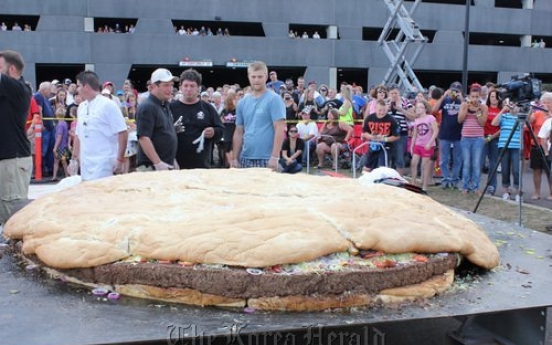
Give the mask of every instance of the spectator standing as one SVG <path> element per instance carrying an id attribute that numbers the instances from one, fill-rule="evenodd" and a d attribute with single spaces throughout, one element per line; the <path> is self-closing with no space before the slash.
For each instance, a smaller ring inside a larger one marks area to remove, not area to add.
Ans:
<path id="1" fill-rule="evenodd" d="M 233 149 L 234 155 L 232 163 L 232 167 L 268 167 L 272 169 L 277 168 L 280 151 L 284 137 L 286 125 L 285 120 L 285 106 L 281 98 L 275 93 L 268 91 L 266 84 L 268 73 L 266 63 L 258 61 L 248 65 L 248 77 L 252 93 L 246 96 L 239 102 L 237 107 L 236 128 L 233 139 Z"/>
<path id="2" fill-rule="evenodd" d="M 481 164 L 482 170 L 485 165 L 485 160 L 488 158 L 489 173 L 497 165 L 499 153 L 498 146 L 498 138 L 500 134 L 500 127 L 492 125 L 492 122 L 502 108 L 502 102 L 499 97 L 498 91 L 494 90 L 488 93 L 486 104 L 488 108 L 488 114 L 486 123 L 484 128 L 485 144 Z M 490 176 L 490 182 L 489 186 L 485 192 L 493 196 L 497 188 L 497 175 L 495 171 L 494 176 Z"/>
<path id="3" fill-rule="evenodd" d="M 387 98 L 387 88 L 383 85 L 379 85 L 377 86 L 371 90 L 370 96 L 372 99 L 368 104 L 365 109 L 363 116 L 365 119 L 368 115 L 373 114 L 376 112 L 376 106 L 378 102 L 380 100 L 385 102 Z"/>
<path id="4" fill-rule="evenodd" d="M 64 171 L 64 175 L 65 177 L 69 176 L 67 168 L 67 163 L 70 158 L 70 153 L 68 147 L 68 127 L 67 123 L 65 119 L 65 112 L 64 108 L 60 107 L 56 109 L 55 115 L 57 122 L 55 129 L 55 144 L 53 149 L 54 159 L 53 173 L 52 177 L 52 181 L 58 181 L 58 175 L 59 165 L 61 164 Z"/>
<path id="5" fill-rule="evenodd" d="M 287 91 L 286 90 L 283 97 L 286 109 L 286 121 L 288 130 L 293 126 L 295 126 L 295 122 L 297 121 L 297 115 L 298 107 L 293 98 L 291 94 Z"/>
<path id="6" fill-rule="evenodd" d="M 211 168 L 211 163 L 214 144 L 223 137 L 224 128 L 218 113 L 212 104 L 197 98 L 202 81 L 202 77 L 200 73 L 193 69 L 187 69 L 180 75 L 180 90 L 183 96 L 180 100 L 174 101 L 169 105 L 174 118 L 181 121 L 183 128 L 177 135 L 178 141 L 178 146 L 176 156 L 180 169 Z"/>
<path id="7" fill-rule="evenodd" d="M 435 141 L 438 134 L 438 126 L 435 117 L 431 115 L 432 107 L 424 100 L 416 101 L 415 110 L 416 118 L 414 122 L 412 139 L 411 144 L 412 160 L 410 168 L 411 168 L 412 183 L 416 184 L 416 177 L 418 170 L 418 164 L 421 158 L 422 165 L 421 172 L 421 186 L 423 190 L 426 190 L 429 182 L 432 177 L 431 174 L 432 170 L 431 165 L 431 160 L 436 143 Z"/>
<path id="8" fill-rule="evenodd" d="M 304 109 L 300 113 L 301 121 L 297 124 L 296 129 L 297 127 L 299 137 L 304 141 L 305 145 L 305 149 L 303 150 L 302 161 L 302 165 L 305 165 L 311 163 L 307 161 L 307 150 L 310 150 L 309 154 L 309 158 L 313 157 L 317 144 L 318 131 L 318 127 L 316 123 L 310 119 L 309 112 Z"/>
<path id="9" fill-rule="evenodd" d="M 277 73 L 275 71 L 271 71 L 269 74 L 270 82 L 267 83 L 266 86 L 269 90 L 270 89 L 276 93 L 279 93 L 280 86 L 285 86 L 284 82 L 283 82 L 279 80 L 278 79 Z"/>
<path id="10" fill-rule="evenodd" d="M 136 116 L 137 130 L 137 135 L 139 143 L 138 157 L 137 158 L 137 171 L 166 170 L 174 169 L 178 167 L 176 161 L 176 153 L 178 144 L 174 118 L 169 106 L 169 103 L 172 98 L 172 94 L 174 82 L 178 81 L 178 78 L 174 77 L 168 69 L 160 68 L 153 72 L 150 79 L 151 83 L 150 96 L 139 105 Z"/>
<path id="11" fill-rule="evenodd" d="M 473 192 L 479 195 L 481 192 L 479 189 L 481 170 L 481 159 L 485 143 L 484 134 L 484 127 L 487 121 L 488 113 L 488 109 L 486 105 L 481 103 L 480 98 L 481 85 L 477 84 L 473 84 L 470 88 L 469 98 L 460 107 L 458 118 L 458 122 L 462 124 L 461 138 L 460 147 L 461 145 L 463 163 L 462 164 L 462 193 L 466 194 L 469 192 Z"/>
<path id="12" fill-rule="evenodd" d="M 519 166 L 520 144 L 520 136 L 519 131 L 515 131 L 508 145 L 506 145 L 509 136 L 515 125 L 518 120 L 517 114 L 519 113 L 519 108 L 513 105 L 511 111 L 509 105 L 510 104 L 505 104 L 503 108 L 493 120 L 491 125 L 500 126 L 500 133 L 498 143 L 498 148 L 505 151 L 502 157 L 501 162 L 502 172 L 501 170 L 502 182 L 502 186 L 504 190 L 502 197 L 505 200 L 509 200 L 512 192 L 516 192 L 516 201 L 519 201 L 519 187 L 520 171 Z M 513 186 L 511 183 L 512 181 L 513 176 Z M 514 190 L 511 189 L 512 185 Z"/>
<path id="13" fill-rule="evenodd" d="M 73 150 L 73 159 L 79 163 L 82 180 L 93 180 L 111 176 L 115 173 L 123 173 L 125 151 L 127 143 L 128 132 L 124 119 L 117 104 L 107 98 L 100 95 L 100 83 L 97 74 L 91 71 L 83 71 L 77 75 L 77 91 L 84 101 L 79 105 L 78 112 L 75 144 Z"/>
<path id="14" fill-rule="evenodd" d="M 340 91 L 342 98 L 343 104 L 338 108 L 339 120 L 340 122 L 344 122 L 353 127 L 354 123 L 353 112 L 354 111 L 352 101 L 352 86 L 343 84 L 341 87 Z"/>
<path id="15" fill-rule="evenodd" d="M 392 116 L 396 121 L 399 127 L 399 131 L 400 137 L 397 141 L 393 142 L 392 149 L 392 167 L 396 169 L 401 175 L 405 175 L 405 157 L 408 140 L 408 121 L 413 121 L 414 119 L 413 113 L 405 107 L 411 106 L 409 104 L 404 102 L 400 95 L 400 92 L 398 86 L 394 85 L 389 87 L 389 95 L 388 114 Z"/>
<path id="16" fill-rule="evenodd" d="M 369 172 L 374 169 L 385 165 L 385 156 L 390 157 L 392 143 L 400 139 L 400 128 L 393 116 L 388 113 L 388 108 L 383 100 L 378 100 L 376 106 L 376 112 L 369 115 L 364 119 L 362 131 L 363 131 L 362 138 L 364 139 L 381 143 L 383 146 L 376 144 L 371 144 L 369 153 L 368 153 L 365 165 L 364 170 Z"/>
<path id="17" fill-rule="evenodd" d="M 222 144 L 219 150 L 224 153 L 224 157 L 221 157 L 223 162 L 222 167 L 229 167 L 233 158 L 232 145 L 232 140 L 234 133 L 235 129 L 236 113 L 236 106 L 238 101 L 237 97 L 237 93 L 230 91 L 225 99 L 224 108 L 222 112 L 221 119 L 224 126 L 224 132 Z"/>
<path id="18" fill-rule="evenodd" d="M 5 22 L 2 22 L 0 26 L 0 31 L 7 31 L 8 29 L 7 24 L 6 26 Z"/>
<path id="19" fill-rule="evenodd" d="M 543 172 L 547 181 L 548 179 L 544 165 L 547 163 L 542 160 L 540 153 L 539 143 L 535 143 L 531 137 L 530 146 L 530 167 L 532 170 L 533 177 L 534 193 L 531 199 L 536 200 L 541 198 L 540 192 Z M 540 97 L 541 106 L 549 111 L 537 111 L 532 113 L 529 117 L 529 122 L 535 135 L 538 135 L 542 126 L 546 120 L 552 117 L 552 92 L 546 92 Z M 552 194 L 552 184 L 548 182 L 550 194 Z"/>
<path id="20" fill-rule="evenodd" d="M 439 165 L 443 176 L 441 187 L 444 189 L 449 188 L 457 189 L 462 161 L 462 156 L 460 142 L 461 136 L 462 124 L 458 122 L 458 115 L 460 107 L 463 101 L 462 90 L 462 85 L 458 82 L 453 82 L 450 87 L 435 103 L 433 110 L 435 112 L 440 110 L 442 114 L 442 121 L 439 133 L 439 143 L 440 161 Z M 452 159 L 452 171 L 450 170 L 449 165 Z"/>
<path id="21" fill-rule="evenodd" d="M 49 100 L 51 89 L 51 82 L 44 82 L 39 85 L 39 89 L 34 95 L 35 100 L 39 106 L 43 122 L 42 141 L 42 176 L 51 176 L 53 169 L 53 160 L 54 162 L 53 150 L 55 139 L 54 110 Z"/>
<path id="22" fill-rule="evenodd" d="M 4 224 L 17 208 L 20 201 L 27 199 L 32 170 L 32 162 L 29 142 L 25 130 L 25 124 L 28 114 L 31 96 L 31 90 L 26 86 L 22 75 L 24 67 L 23 57 L 19 53 L 12 51 L 1 51 L 0 56 L 0 176 L 0 226 Z"/>

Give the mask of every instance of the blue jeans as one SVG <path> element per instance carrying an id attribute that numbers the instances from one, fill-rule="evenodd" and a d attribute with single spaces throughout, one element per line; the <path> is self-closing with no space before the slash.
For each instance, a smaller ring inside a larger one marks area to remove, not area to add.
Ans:
<path id="1" fill-rule="evenodd" d="M 401 136 L 399 140 L 393 142 L 392 155 L 393 153 L 393 162 L 392 167 L 395 169 L 401 169 L 405 167 L 405 163 L 404 158 L 405 156 L 408 137 L 406 136 Z"/>
<path id="2" fill-rule="evenodd" d="M 462 156 L 460 144 L 460 141 L 440 139 L 439 141 L 440 159 L 440 166 L 441 172 L 443 177 L 442 182 L 443 185 L 447 184 L 451 184 L 454 186 L 458 185 L 459 179 L 460 171 L 462 163 Z M 452 157 L 452 172 L 450 171 L 449 166 Z"/>
<path id="3" fill-rule="evenodd" d="M 461 144 L 463 163 L 462 182 L 462 189 L 466 191 L 475 191 L 479 189 L 481 170 L 481 160 L 482 154 L 485 144 L 485 139 L 482 137 L 463 137 L 460 142 Z"/>
<path id="4" fill-rule="evenodd" d="M 51 174 L 53 171 L 54 157 L 53 153 L 53 149 L 55 145 L 55 128 L 50 129 L 44 128 L 42 132 L 42 168 L 43 174 Z"/>
<path id="5" fill-rule="evenodd" d="M 489 164 L 489 174 L 491 173 L 493 168 L 497 165 L 499 153 L 498 144 L 498 137 L 488 142 L 484 147 L 481 162 L 481 168 L 484 169 L 485 161 L 488 156 Z M 496 191 L 497 185 L 497 174 L 495 171 L 495 175 L 489 176 L 490 182 L 489 186 L 493 187 L 493 190 Z"/>
<path id="6" fill-rule="evenodd" d="M 515 189 L 519 189 L 519 180 L 520 176 L 519 163 L 519 149 L 500 148 L 506 150 L 502 158 L 501 163 L 502 187 L 506 189 L 512 187 L 510 175 L 513 174 L 513 185 Z"/>

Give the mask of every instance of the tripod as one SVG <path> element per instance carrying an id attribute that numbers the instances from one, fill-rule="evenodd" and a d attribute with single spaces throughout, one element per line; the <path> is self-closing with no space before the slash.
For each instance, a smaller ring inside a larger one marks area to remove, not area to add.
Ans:
<path id="1" fill-rule="evenodd" d="M 536 136 L 528 122 L 528 114 L 530 110 L 530 104 L 525 105 L 519 105 L 520 109 L 520 112 L 516 121 L 508 137 L 504 146 L 500 152 L 499 156 L 495 165 L 490 172 L 487 179 L 487 182 L 483 191 L 486 191 L 490 184 L 493 176 L 497 173 L 498 167 L 511 141 L 516 130 L 519 130 L 520 145 L 519 162 L 519 188 L 518 209 L 518 225 L 522 226 L 522 213 L 523 177 L 523 129 L 525 124 L 526 124 L 532 139 L 537 145 L 540 157 L 544 163 L 547 176 L 550 176 L 550 167 L 547 163 L 547 160 Z M 479 198 L 473 212 L 476 213 L 479 206 L 485 193 L 482 193 Z"/>

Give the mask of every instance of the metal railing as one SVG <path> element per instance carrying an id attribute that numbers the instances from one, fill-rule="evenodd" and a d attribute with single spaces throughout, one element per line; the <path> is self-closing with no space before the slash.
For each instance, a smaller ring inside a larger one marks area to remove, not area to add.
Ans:
<path id="1" fill-rule="evenodd" d="M 353 178 L 356 178 L 356 159 L 357 155 L 356 152 L 361 148 L 368 145 L 373 144 L 379 145 L 383 151 L 384 155 L 385 166 L 388 166 L 388 160 L 387 149 L 386 151 L 385 146 L 382 142 L 376 141 L 366 141 L 354 148 L 352 156 Z"/>

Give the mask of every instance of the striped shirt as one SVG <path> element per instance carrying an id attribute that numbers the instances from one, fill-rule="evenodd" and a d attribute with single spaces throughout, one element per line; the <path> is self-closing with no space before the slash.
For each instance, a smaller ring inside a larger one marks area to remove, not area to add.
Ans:
<path id="1" fill-rule="evenodd" d="M 499 127 L 500 125 L 500 134 L 498 144 L 498 148 L 504 148 L 507 140 L 512 130 L 518 119 L 518 117 L 510 114 L 511 113 L 504 113 L 501 116 Z M 520 139 L 519 126 L 515 132 L 508 146 L 509 149 L 520 149 Z"/>
<path id="2" fill-rule="evenodd" d="M 484 137 L 484 127 L 479 124 L 477 115 L 480 115 L 480 110 L 474 111 L 468 109 L 465 119 L 463 123 L 462 131 L 461 133 L 462 137 Z"/>

